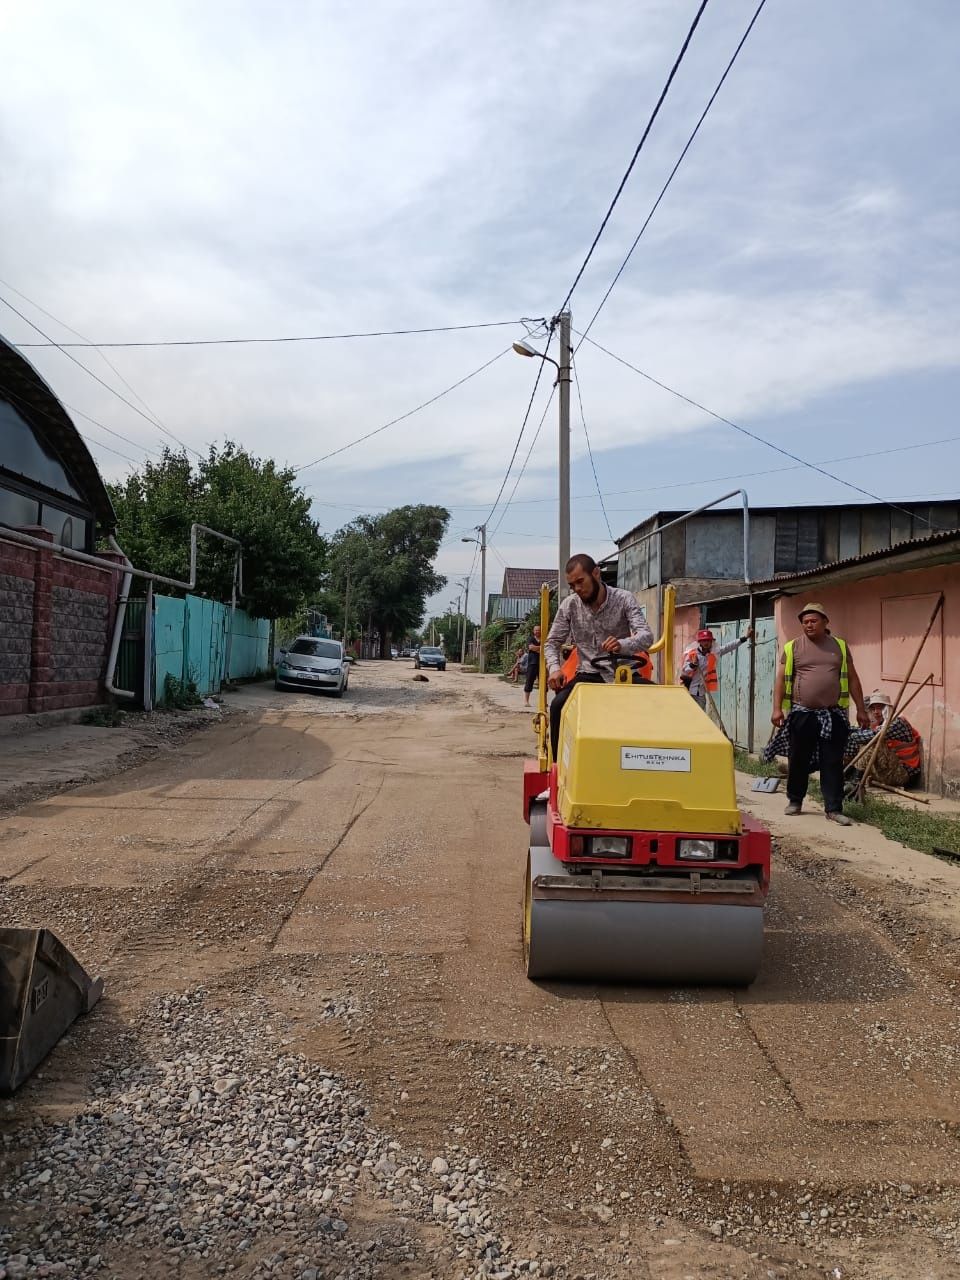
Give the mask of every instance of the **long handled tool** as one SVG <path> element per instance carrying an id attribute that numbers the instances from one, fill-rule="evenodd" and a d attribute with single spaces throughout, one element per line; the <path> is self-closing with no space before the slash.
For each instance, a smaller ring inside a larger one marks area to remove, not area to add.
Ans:
<path id="1" fill-rule="evenodd" d="M 865 795 L 869 779 L 879 750 L 883 743 L 887 729 L 898 713 L 905 688 L 911 677 L 935 622 L 943 607 L 944 597 L 942 591 L 938 597 L 925 631 L 908 670 L 902 681 L 890 716 L 880 729 L 871 745 L 872 749 L 869 753 L 856 792 L 857 797 L 862 801 Z"/>
<path id="2" fill-rule="evenodd" d="M 933 682 L 933 673 L 931 673 L 919 684 L 917 688 L 898 710 L 898 714 L 903 714 L 912 702 L 927 685 Z M 874 742 L 873 736 L 844 767 L 845 772 L 849 771 L 856 767 L 859 761 L 866 756 Z M 892 708 L 889 720 L 893 719 Z"/>

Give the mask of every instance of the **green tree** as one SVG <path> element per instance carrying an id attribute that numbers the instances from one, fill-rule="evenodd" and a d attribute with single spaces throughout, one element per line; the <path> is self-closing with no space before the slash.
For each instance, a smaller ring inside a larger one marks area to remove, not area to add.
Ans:
<path id="1" fill-rule="evenodd" d="M 442 616 L 431 618 L 425 625 L 422 631 L 422 643 L 441 645 L 451 660 L 458 661 L 461 653 L 463 614 L 447 614 Z M 467 618 L 467 642 L 468 648 L 477 632 L 477 624 Z M 435 641 L 430 639 L 431 633 L 435 636 Z"/>
<path id="2" fill-rule="evenodd" d="M 195 521 L 239 540 L 243 547 L 243 607 L 252 615 L 271 618 L 293 614 L 308 597 L 316 596 L 324 566 L 326 545 L 310 515 L 310 499 L 295 485 L 295 472 L 254 456 L 230 441 L 221 448 L 211 446 L 207 456 L 192 464 L 185 454 L 165 450 L 159 462 L 148 461 L 121 484 L 108 486 L 118 519 L 117 540 L 135 565 L 169 577 L 186 579 L 189 572 L 190 525 Z M 196 593 L 225 600 L 230 598 L 233 572 L 233 550 L 224 543 L 200 536 Z"/>
<path id="3" fill-rule="evenodd" d="M 445 507 L 421 505 L 403 506 L 376 516 L 363 515 L 339 530 L 330 544 L 325 598 L 332 618 L 336 619 L 341 629 L 349 589 L 348 627 L 355 630 L 350 620 L 370 620 L 380 634 L 381 657 L 388 658 L 393 637 L 401 638 L 421 625 L 427 597 L 444 587 L 446 579 L 436 573 L 433 564 L 450 517 Z"/>

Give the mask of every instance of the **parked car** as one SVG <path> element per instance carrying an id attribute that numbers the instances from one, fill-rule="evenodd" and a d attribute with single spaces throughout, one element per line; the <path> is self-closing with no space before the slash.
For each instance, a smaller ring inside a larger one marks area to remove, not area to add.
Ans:
<path id="1" fill-rule="evenodd" d="M 281 650 L 275 683 L 275 689 L 294 688 L 332 692 L 335 697 L 341 697 L 348 687 L 349 664 L 345 657 L 341 642 L 334 640 L 303 635 L 296 638 L 287 650 Z"/>
<path id="2" fill-rule="evenodd" d="M 431 646 L 421 646 L 415 657 L 415 666 L 418 670 L 422 667 L 430 667 L 444 672 L 446 666 L 446 656 L 440 648 Z"/>
<path id="3" fill-rule="evenodd" d="M 399 657 L 398 651 L 396 647 L 391 647 L 390 653 L 391 659 L 395 660 Z"/>

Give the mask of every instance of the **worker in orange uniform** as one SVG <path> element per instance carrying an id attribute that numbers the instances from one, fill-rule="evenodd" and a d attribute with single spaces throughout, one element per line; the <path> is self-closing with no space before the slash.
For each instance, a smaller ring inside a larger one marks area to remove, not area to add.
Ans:
<path id="1" fill-rule="evenodd" d="M 695 644 L 691 645 L 683 654 L 679 678 L 702 708 L 706 711 L 707 693 L 714 695 L 719 687 L 717 661 L 753 638 L 754 628 L 748 627 L 743 636 L 714 650 L 715 637 L 709 629 L 698 630 Z"/>

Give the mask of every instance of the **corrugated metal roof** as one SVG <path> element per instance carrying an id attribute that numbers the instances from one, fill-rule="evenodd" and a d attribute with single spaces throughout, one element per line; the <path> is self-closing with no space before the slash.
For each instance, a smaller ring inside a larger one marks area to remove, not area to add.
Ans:
<path id="1" fill-rule="evenodd" d="M 794 583 L 804 583 L 820 577 L 826 577 L 842 571 L 904 557 L 914 557 L 921 562 L 925 559 L 935 560 L 939 550 L 952 542 L 958 543 L 957 552 L 960 556 L 960 527 L 936 531 L 924 537 L 905 540 L 891 546 L 815 567 L 798 573 L 776 576 L 770 579 L 754 581 L 751 585 L 754 591 L 775 588 L 784 588 Z"/>
<path id="2" fill-rule="evenodd" d="M 535 569 L 508 567 L 504 571 L 503 588 L 501 594 L 506 597 L 527 599 L 539 596 L 541 586 L 545 582 L 553 583 L 557 578 L 557 568 L 545 569 Z"/>

